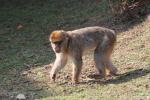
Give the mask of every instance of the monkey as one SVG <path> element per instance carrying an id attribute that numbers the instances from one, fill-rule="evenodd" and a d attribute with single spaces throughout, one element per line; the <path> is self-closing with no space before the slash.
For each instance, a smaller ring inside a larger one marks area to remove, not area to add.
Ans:
<path id="1" fill-rule="evenodd" d="M 82 68 L 83 60 L 82 62 L 82 57 L 84 52 L 89 50 L 92 49 L 94 50 L 94 58 L 95 66 L 99 73 L 102 73 L 103 77 L 107 80 L 107 76 L 111 74 L 113 74 L 112 75 L 117 73 L 117 69 L 113 64 L 110 58 L 115 44 L 116 42 L 116 33 L 112 30 L 107 28 L 96 26 L 91 26 L 93 27 L 88 27 L 77 29 L 72 31 L 56 30 L 51 33 L 49 38 L 51 45 L 52 48 L 55 53 L 56 57 L 54 63 L 50 72 L 50 79 L 54 81 L 55 81 L 56 75 L 66 64 L 69 56 L 71 58 L 73 62 L 72 81 L 73 84 L 79 83 L 79 76 Z"/>

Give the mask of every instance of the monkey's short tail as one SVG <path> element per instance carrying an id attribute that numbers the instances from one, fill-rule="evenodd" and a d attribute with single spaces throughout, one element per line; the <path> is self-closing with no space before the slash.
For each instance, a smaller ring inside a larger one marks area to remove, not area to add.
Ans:
<path id="1" fill-rule="evenodd" d="M 117 33 L 113 30 L 111 30 L 112 34 L 112 36 L 115 44 L 117 37 Z"/>

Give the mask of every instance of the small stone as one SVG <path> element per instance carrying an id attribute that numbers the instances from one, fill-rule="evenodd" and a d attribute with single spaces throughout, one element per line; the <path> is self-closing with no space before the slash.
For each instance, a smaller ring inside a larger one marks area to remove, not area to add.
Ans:
<path id="1" fill-rule="evenodd" d="M 26 100 L 25 95 L 20 93 L 20 95 L 19 93 L 16 97 L 17 100 L 25 100 L 25 98 Z"/>

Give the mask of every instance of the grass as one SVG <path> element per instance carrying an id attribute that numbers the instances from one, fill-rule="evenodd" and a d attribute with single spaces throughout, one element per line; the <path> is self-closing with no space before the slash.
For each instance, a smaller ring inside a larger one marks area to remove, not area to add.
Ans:
<path id="1" fill-rule="evenodd" d="M 3 1 L 5 5 L 0 7 L 0 81 L 0 99 L 4 100 L 13 99 L 20 93 L 24 94 L 28 100 L 32 100 L 36 99 L 41 100 L 68 100 L 72 99 L 74 100 L 83 99 L 87 100 L 91 99 L 96 100 L 102 99 L 107 100 L 126 99 L 124 100 L 135 99 L 150 99 L 150 55 L 150 47 L 149 43 L 150 35 L 150 27 L 149 22 L 146 18 L 143 22 L 136 24 L 131 23 L 133 22 L 124 23 L 120 23 L 116 25 L 112 24 L 113 19 L 110 12 L 106 10 L 108 10 L 108 6 L 106 0 L 98 1 L 87 1 L 81 0 L 77 2 L 76 0 L 72 0 L 68 1 L 64 0 L 60 2 L 56 0 L 45 0 L 45 2 L 31 0 L 33 1 L 18 1 L 18 3 L 11 3 Z M 71 79 L 71 62 L 58 74 L 56 83 L 51 83 L 49 80 L 49 74 L 50 68 L 48 64 L 54 61 L 55 57 L 48 40 L 49 32 L 56 29 L 63 29 L 68 30 L 86 26 L 95 25 L 100 25 L 103 24 L 108 27 L 112 27 L 118 31 L 118 38 L 116 47 L 112 56 L 113 60 L 119 71 L 120 76 L 113 77 L 110 81 L 105 81 L 102 79 L 92 79 L 88 77 L 90 75 L 96 72 L 96 70 L 93 66 L 92 58 L 92 54 L 90 53 L 84 56 L 84 66 L 81 75 L 81 83 L 76 86 L 69 85 L 68 83 Z M 108 22 L 103 22 L 106 18 Z"/>

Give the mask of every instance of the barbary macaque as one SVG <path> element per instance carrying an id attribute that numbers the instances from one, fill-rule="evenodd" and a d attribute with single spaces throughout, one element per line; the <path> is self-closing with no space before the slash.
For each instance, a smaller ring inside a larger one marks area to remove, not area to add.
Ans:
<path id="1" fill-rule="evenodd" d="M 79 77 L 82 67 L 82 57 L 84 52 L 88 50 L 93 49 L 94 51 L 94 59 L 95 65 L 98 71 L 103 75 L 104 79 L 107 79 L 107 76 L 111 74 L 115 74 L 117 73 L 117 69 L 112 63 L 110 57 L 112 53 L 116 39 L 116 34 L 114 31 L 107 28 L 105 28 L 97 26 L 92 26 L 94 27 L 87 27 L 71 31 L 58 30 L 54 31 L 50 34 L 49 40 L 50 40 L 53 51 L 55 52 L 56 58 L 51 70 L 50 75 L 51 80 L 55 81 L 56 75 L 66 64 L 69 56 L 72 60 L 74 64 L 72 74 L 73 74 L 72 79 L 72 83 L 76 84 L 77 83 L 79 82 Z"/>

